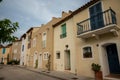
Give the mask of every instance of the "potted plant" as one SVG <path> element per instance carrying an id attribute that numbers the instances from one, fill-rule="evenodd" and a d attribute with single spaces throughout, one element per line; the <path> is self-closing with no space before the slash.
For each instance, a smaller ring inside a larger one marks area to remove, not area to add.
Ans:
<path id="1" fill-rule="evenodd" d="M 92 63 L 91 67 L 92 65 L 92 68 L 93 72 L 94 70 L 95 76 L 95 80 L 103 80 L 102 71 L 100 70 L 101 68 L 102 67 L 98 64 Z"/>

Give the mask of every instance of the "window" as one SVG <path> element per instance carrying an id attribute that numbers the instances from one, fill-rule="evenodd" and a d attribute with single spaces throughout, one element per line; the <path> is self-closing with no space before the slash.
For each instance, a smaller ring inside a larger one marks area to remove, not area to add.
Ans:
<path id="1" fill-rule="evenodd" d="M 31 42 L 29 42 L 28 45 L 28 49 L 31 48 Z"/>
<path id="2" fill-rule="evenodd" d="M 28 36 L 28 41 L 30 41 L 32 35 L 32 31 Z"/>
<path id="3" fill-rule="evenodd" d="M 36 39 L 37 38 L 33 39 L 33 47 L 37 46 L 36 45 Z"/>
<path id="4" fill-rule="evenodd" d="M 56 55 L 56 59 L 60 59 L 60 51 L 57 51 Z"/>
<path id="5" fill-rule="evenodd" d="M 90 16 L 90 21 L 91 29 L 94 30 L 100 28 L 104 26 L 104 23 L 102 11 L 102 5 L 100 1 L 99 3 L 98 3 L 93 6 L 89 8 Z"/>
<path id="6" fill-rule="evenodd" d="M 48 60 L 49 54 L 47 51 L 45 54 L 44 52 L 44 58 L 43 56 L 44 60 Z"/>
<path id="7" fill-rule="evenodd" d="M 22 45 L 22 51 L 24 51 L 24 45 Z"/>
<path id="8" fill-rule="evenodd" d="M 89 47 L 84 47 L 83 50 L 83 58 L 92 58 L 92 52 L 91 47 L 87 46 Z"/>
<path id="9" fill-rule="evenodd" d="M 2 48 L 2 53 L 5 54 L 6 50 L 6 48 Z"/>
<path id="10" fill-rule="evenodd" d="M 46 35 L 47 35 L 45 31 L 42 36 L 42 47 L 45 48 L 46 46 Z"/>
<path id="11" fill-rule="evenodd" d="M 63 24 L 61 27 L 61 33 L 60 38 L 65 38 L 67 36 L 66 33 L 66 24 Z"/>

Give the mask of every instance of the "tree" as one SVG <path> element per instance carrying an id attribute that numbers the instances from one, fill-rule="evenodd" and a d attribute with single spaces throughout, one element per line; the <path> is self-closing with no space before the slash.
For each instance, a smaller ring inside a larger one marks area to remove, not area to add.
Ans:
<path id="1" fill-rule="evenodd" d="M 7 42 L 11 42 L 15 40 L 16 40 L 17 37 L 16 37 L 13 35 L 15 31 L 16 32 L 19 27 L 18 22 L 13 22 L 15 23 L 12 22 L 8 19 L 2 19 L 4 20 L 0 20 L 0 44 L 3 43 Z"/>
<path id="2" fill-rule="evenodd" d="M 3 1 L 1 0 L 0 0 L 1 3 Z"/>

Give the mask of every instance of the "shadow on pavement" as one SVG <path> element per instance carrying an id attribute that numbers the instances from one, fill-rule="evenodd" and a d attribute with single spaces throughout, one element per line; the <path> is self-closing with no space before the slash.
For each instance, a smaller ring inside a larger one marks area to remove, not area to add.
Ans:
<path id="1" fill-rule="evenodd" d="M 4 80 L 4 77 L 0 77 L 0 80 Z"/>

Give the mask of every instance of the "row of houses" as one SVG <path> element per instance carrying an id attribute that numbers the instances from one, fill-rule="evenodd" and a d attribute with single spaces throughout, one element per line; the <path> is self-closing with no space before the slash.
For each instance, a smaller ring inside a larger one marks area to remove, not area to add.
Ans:
<path id="1" fill-rule="evenodd" d="M 25 33 L 21 36 L 21 39 L 13 43 L 14 47 L 11 48 L 14 49 L 12 53 L 13 55 L 11 56 L 16 56 L 12 59 L 16 59 L 20 60 L 20 65 L 26 66 L 51 70 L 61 71 L 65 71 L 76 74 L 84 76 L 93 77 L 94 73 L 91 69 L 91 65 L 92 63 L 96 63 L 101 65 L 101 70 L 103 73 L 103 77 L 107 76 L 111 74 L 120 74 L 120 22 L 120 18 L 119 20 L 120 14 L 120 10 L 119 6 L 120 0 L 92 0 L 74 11 L 62 12 L 62 16 L 58 18 L 54 17 L 53 16 L 52 20 L 45 24 L 43 24 L 39 27 L 33 27 L 31 28 Z M 18 55 L 15 53 L 19 53 Z"/>
<path id="2" fill-rule="evenodd" d="M 0 63 L 2 64 L 6 64 L 11 61 L 13 60 L 18 61 L 20 61 L 21 47 L 21 40 L 17 40 L 11 44 L 5 45 L 7 46 L 0 45 Z"/>

